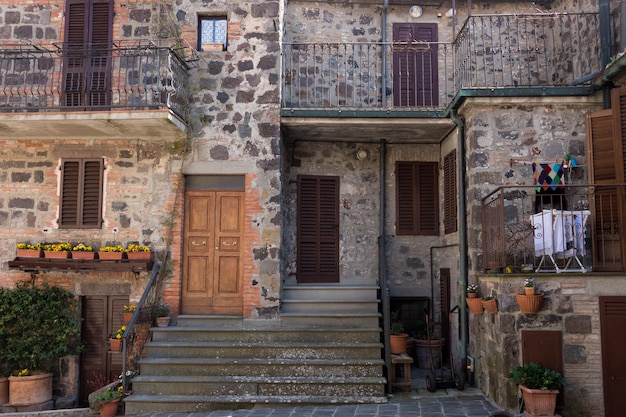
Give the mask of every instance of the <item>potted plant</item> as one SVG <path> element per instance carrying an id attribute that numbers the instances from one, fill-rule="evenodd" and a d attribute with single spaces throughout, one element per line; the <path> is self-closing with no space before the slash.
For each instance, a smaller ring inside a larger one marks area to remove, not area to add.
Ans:
<path id="1" fill-rule="evenodd" d="M 126 254 L 128 259 L 135 260 L 149 260 L 151 257 L 151 248 L 148 246 L 136 244 L 130 244 L 125 248 Z"/>
<path id="2" fill-rule="evenodd" d="M 137 305 L 133 304 L 128 304 L 130 305 L 124 305 L 123 308 L 123 318 L 124 324 L 128 324 L 137 308 Z"/>
<path id="3" fill-rule="evenodd" d="M 466 289 L 467 297 L 468 298 L 477 298 L 478 296 L 478 285 L 474 284 L 469 284 Z"/>
<path id="4" fill-rule="evenodd" d="M 482 305 L 488 313 L 493 313 L 497 312 L 497 306 L 495 298 L 492 296 L 487 296 L 482 298 Z"/>
<path id="5" fill-rule="evenodd" d="M 158 304 L 153 311 L 153 317 L 158 327 L 168 327 L 170 319 L 169 313 L 170 314 L 169 306 L 164 304 Z"/>
<path id="6" fill-rule="evenodd" d="M 399 311 L 391 313 L 391 325 L 390 346 L 390 350 L 391 354 L 399 354 L 406 353 L 407 351 L 408 334 L 405 333 L 405 329 L 403 324 L 399 318 Z"/>
<path id="7" fill-rule="evenodd" d="M 72 259 L 94 259 L 95 254 L 92 247 L 84 244 L 80 243 L 72 247 Z"/>
<path id="8" fill-rule="evenodd" d="M 466 289 L 466 293 L 467 295 L 466 299 L 466 303 L 471 312 L 475 314 L 482 314 L 483 310 L 482 300 L 478 296 L 478 285 L 474 284 L 469 284 Z"/>
<path id="9" fill-rule="evenodd" d="M 72 248 L 72 245 L 69 243 L 45 243 L 40 246 L 44 252 L 44 257 L 49 258 L 64 259 L 68 257 L 68 255 Z"/>
<path id="10" fill-rule="evenodd" d="M 110 350 L 114 352 L 118 352 L 121 350 L 122 340 L 123 335 L 127 328 L 124 324 L 115 332 L 109 337 Z"/>
<path id="11" fill-rule="evenodd" d="M 110 386 L 95 393 L 92 398 L 94 407 L 99 408 L 100 416 L 103 417 L 112 417 L 116 415 L 119 403 L 123 396 L 123 386 L 119 385 L 116 389 Z"/>
<path id="12" fill-rule="evenodd" d="M 118 244 L 119 245 L 108 245 L 100 247 L 98 253 L 98 258 L 101 260 L 121 260 L 125 250 L 123 246 Z"/>
<path id="13" fill-rule="evenodd" d="M 536 313 L 540 310 L 542 303 L 543 297 L 543 293 L 535 291 L 536 287 L 535 279 L 531 277 L 524 279 L 523 284 L 525 292 L 523 293 L 516 293 L 516 299 L 521 311 L 524 313 Z"/>
<path id="14" fill-rule="evenodd" d="M 79 353 L 82 347 L 78 338 L 81 322 L 74 296 L 69 292 L 45 283 L 37 287 L 34 279 L 19 283 L 12 289 L 5 288 L 0 291 L 0 358 L 4 368 L 11 372 L 9 379 L 9 404 L 16 406 L 24 406 L 49 403 L 52 407 L 52 372 L 62 357 Z"/>
<path id="15" fill-rule="evenodd" d="M 510 371 L 509 376 L 513 381 L 521 389 L 525 408 L 531 415 L 542 415 L 553 416 L 556 408 L 556 398 L 565 383 L 564 377 L 558 372 L 535 363 L 531 363 L 517 367 Z"/>
<path id="16" fill-rule="evenodd" d="M 441 365 L 441 359 L 442 339 L 435 334 L 433 323 L 432 325 L 427 317 L 426 320 L 417 320 L 415 330 L 416 338 L 415 342 L 417 361 L 417 367 L 424 369 L 431 369 L 431 357 L 434 368 L 439 368 Z"/>
<path id="17" fill-rule="evenodd" d="M 17 252 L 17 257 L 34 258 L 39 258 L 41 255 L 41 244 L 37 243 L 38 244 L 32 244 L 24 242 L 16 244 Z"/>

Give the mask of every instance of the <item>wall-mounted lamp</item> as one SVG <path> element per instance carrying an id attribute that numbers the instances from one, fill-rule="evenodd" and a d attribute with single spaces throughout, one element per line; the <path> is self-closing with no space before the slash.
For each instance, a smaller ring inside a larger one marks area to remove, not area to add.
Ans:
<path id="1" fill-rule="evenodd" d="M 356 159 L 361 161 L 366 159 L 368 157 L 368 153 L 365 149 L 359 148 L 356 153 Z"/>
<path id="2" fill-rule="evenodd" d="M 422 16 L 423 12 L 423 10 L 421 6 L 417 5 L 414 5 L 410 7 L 409 11 L 409 15 L 414 18 L 418 18 Z"/>

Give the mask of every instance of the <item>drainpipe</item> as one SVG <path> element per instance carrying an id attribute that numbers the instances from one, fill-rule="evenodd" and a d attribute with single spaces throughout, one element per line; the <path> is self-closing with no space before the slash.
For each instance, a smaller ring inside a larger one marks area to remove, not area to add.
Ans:
<path id="1" fill-rule="evenodd" d="M 388 5 L 389 0 L 384 0 L 382 15 L 381 32 L 382 30 L 382 55 L 381 59 L 382 67 L 382 82 L 381 86 L 382 100 L 382 104 L 383 108 L 387 108 L 387 93 L 386 95 L 387 87 L 387 44 L 386 46 L 387 38 L 387 33 L 386 29 L 387 25 L 387 11 Z"/>
<path id="2" fill-rule="evenodd" d="M 460 260 L 460 280 L 459 284 L 461 287 L 461 301 L 459 305 L 464 306 L 464 301 L 466 297 L 466 292 L 468 280 L 468 254 L 467 231 L 466 185 L 466 165 L 464 121 L 458 117 L 456 110 L 452 110 L 450 114 L 451 119 L 458 127 L 458 142 L 457 144 L 459 156 L 458 160 L 459 162 L 457 179 L 459 198 L 458 213 L 459 211 L 459 238 Z M 464 362 L 467 356 L 468 336 L 468 316 L 466 308 L 461 308 L 459 314 L 461 326 L 461 358 Z"/>
<path id="3" fill-rule="evenodd" d="M 391 358 L 389 342 L 391 330 L 390 309 L 390 301 L 386 270 L 386 230 L 385 226 L 386 212 L 386 187 L 385 183 L 386 179 L 386 140 L 381 138 L 379 155 L 380 159 L 380 190 L 379 239 L 378 245 L 379 249 L 378 257 L 379 259 L 379 268 L 378 272 L 381 295 L 383 326 L 384 359 L 388 377 L 391 371 Z M 387 393 L 392 394 L 392 386 L 388 378 Z"/>
<path id="4" fill-rule="evenodd" d="M 611 36 L 610 13 L 610 0 L 599 0 L 599 23 L 601 55 L 601 68 L 606 68 L 610 60 L 611 48 Z M 603 90 L 603 100 L 604 108 L 610 108 L 610 87 L 606 86 Z"/>

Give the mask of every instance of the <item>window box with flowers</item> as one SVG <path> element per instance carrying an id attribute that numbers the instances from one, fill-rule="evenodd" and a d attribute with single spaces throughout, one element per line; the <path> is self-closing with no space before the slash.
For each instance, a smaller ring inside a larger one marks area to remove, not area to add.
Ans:
<path id="1" fill-rule="evenodd" d="M 45 243 L 41 245 L 45 258 L 58 259 L 67 259 L 72 248 L 72 244 L 63 242 L 65 243 Z"/>
<path id="2" fill-rule="evenodd" d="M 99 248 L 98 255 L 99 260 L 121 260 L 123 255 L 125 251 L 124 247 L 121 245 L 110 245 L 104 246 Z"/>
<path id="3" fill-rule="evenodd" d="M 41 244 L 32 244 L 23 242 L 16 245 L 17 251 L 17 258 L 37 258 L 41 257 Z"/>
<path id="4" fill-rule="evenodd" d="M 72 259 L 94 259 L 95 255 L 92 246 L 90 246 L 80 243 L 72 248 Z"/>
<path id="5" fill-rule="evenodd" d="M 129 260 L 147 260 L 151 259 L 151 248 L 147 246 L 136 244 L 129 244 L 126 249 L 126 255 Z"/>

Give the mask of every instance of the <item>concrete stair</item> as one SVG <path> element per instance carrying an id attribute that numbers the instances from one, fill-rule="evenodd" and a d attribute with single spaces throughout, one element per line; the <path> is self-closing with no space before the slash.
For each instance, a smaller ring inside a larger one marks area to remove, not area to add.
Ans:
<path id="1" fill-rule="evenodd" d="M 133 394 L 125 399 L 125 414 L 135 414 L 169 412 L 199 412 L 226 409 L 242 409 L 262 406 L 367 403 L 386 403 L 382 355 L 376 287 L 347 287 L 353 290 L 319 286 L 295 289 L 285 287 L 280 318 L 273 320 L 245 320 L 240 317 L 224 316 L 179 316 L 175 327 L 153 328 L 152 341 L 146 345 L 146 357 L 140 360 L 140 375 L 132 380 Z"/>

